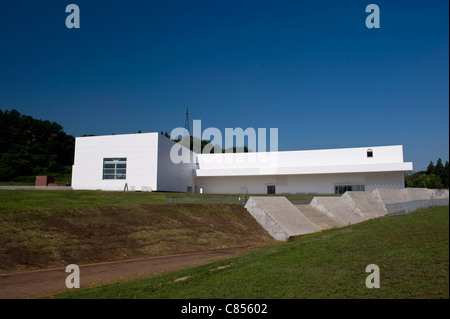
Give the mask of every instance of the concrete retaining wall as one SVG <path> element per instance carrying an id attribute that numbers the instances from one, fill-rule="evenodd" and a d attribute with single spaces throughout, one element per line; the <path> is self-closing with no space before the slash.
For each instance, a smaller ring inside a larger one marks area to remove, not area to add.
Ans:
<path id="1" fill-rule="evenodd" d="M 312 222 L 319 226 L 321 230 L 340 227 L 344 226 L 344 224 L 339 222 L 336 220 L 323 213 L 323 212 L 308 204 L 303 204 L 301 205 L 295 205 L 298 210 L 304 215 Z"/>
<path id="2" fill-rule="evenodd" d="M 444 199 L 448 200 L 449 198 L 449 189 L 428 189 L 429 195 L 430 195 L 430 199 Z"/>
<path id="3" fill-rule="evenodd" d="M 319 231 L 320 227 L 313 223 L 306 217 L 291 203 L 284 197 L 264 197 L 254 196 L 249 199 L 245 207 L 250 213 L 269 233 L 273 237 L 278 240 L 287 240 L 291 237 L 315 232 Z"/>
<path id="4" fill-rule="evenodd" d="M 374 190 L 373 189 L 372 193 L 376 200 L 380 202 L 382 205 L 389 204 L 397 203 L 401 203 L 405 202 L 405 198 L 404 200 L 403 194 L 400 189 L 395 189 L 379 188 Z"/>
<path id="5" fill-rule="evenodd" d="M 445 206 L 449 205 L 449 191 L 445 189 L 408 188 L 399 190 L 397 189 L 375 189 L 372 193 L 379 203 L 384 206 L 386 212 L 390 215 L 396 215 L 408 213 L 416 210 L 434 206 Z"/>
<path id="6" fill-rule="evenodd" d="M 445 206 L 449 205 L 449 199 L 430 199 L 428 200 L 416 200 L 400 203 L 386 204 L 386 210 L 389 215 L 396 215 L 409 213 L 416 210 L 426 208 L 433 206 Z"/>
<path id="7" fill-rule="evenodd" d="M 346 199 L 341 197 L 314 197 L 311 202 L 310 205 L 318 209 L 330 217 L 340 222 L 345 225 L 357 223 L 364 221 L 364 216 L 348 203 Z"/>
<path id="8" fill-rule="evenodd" d="M 364 220 L 380 217 L 386 215 L 386 211 L 382 204 L 374 197 L 372 193 L 366 192 L 349 191 L 343 194 L 341 198 L 346 200 L 349 205 L 353 207 L 354 210 L 363 216 Z"/>
<path id="9" fill-rule="evenodd" d="M 340 197 L 314 197 L 309 205 L 301 205 L 295 206 L 284 197 L 251 197 L 245 206 L 255 219 L 277 240 L 286 240 L 294 236 L 302 235 L 319 231 L 325 229 L 358 223 L 370 219 L 388 215 L 396 215 L 408 213 L 419 209 L 434 206 L 444 206 L 449 205 L 449 190 L 436 190 L 407 188 L 405 189 L 376 189 L 371 192 L 347 192 Z"/>
<path id="10" fill-rule="evenodd" d="M 405 201 L 405 202 L 419 200 L 429 200 L 430 198 L 430 194 L 428 189 L 424 188 L 404 188 L 406 189 L 401 189 L 401 192 Z"/>

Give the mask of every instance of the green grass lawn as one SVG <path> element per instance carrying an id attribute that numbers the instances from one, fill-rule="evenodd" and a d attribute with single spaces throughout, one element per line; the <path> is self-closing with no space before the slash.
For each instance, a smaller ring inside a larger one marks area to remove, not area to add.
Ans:
<path id="1" fill-rule="evenodd" d="M 35 182 L 0 182 L 0 186 L 35 186 Z"/>
<path id="2" fill-rule="evenodd" d="M 168 193 L 160 193 L 156 192 L 152 193 L 144 192 L 124 192 L 90 191 L 76 190 L 0 190 L 0 212 L 5 211 L 20 211 L 51 208 L 67 208 L 88 207 L 111 206 L 119 205 L 124 206 L 150 204 L 164 204 L 164 197 Z"/>
<path id="3" fill-rule="evenodd" d="M 258 299 L 271 298 L 449 298 L 449 206 L 444 207 L 433 207 L 397 217 L 382 217 L 342 228 L 329 230 L 301 237 L 289 242 L 262 249 L 244 256 L 199 267 L 134 281 L 78 290 L 54 296 L 56 298 L 254 298 Z M 380 289 L 368 289 L 365 284 L 366 276 L 365 269 L 368 264 L 377 264 L 380 269 Z M 183 281 L 174 281 L 182 277 L 188 277 Z"/>
<path id="4" fill-rule="evenodd" d="M 71 208 L 88 207 L 111 206 L 129 206 L 155 204 L 165 204 L 165 196 L 217 197 L 226 197 L 235 196 L 236 198 L 243 195 L 201 194 L 174 193 L 160 192 L 125 192 L 121 191 L 63 190 L 0 190 L 0 212 L 9 211 L 20 211 L 41 209 L 54 208 Z M 310 194 L 291 194 L 285 196 L 288 198 L 310 201 L 314 195 Z"/>

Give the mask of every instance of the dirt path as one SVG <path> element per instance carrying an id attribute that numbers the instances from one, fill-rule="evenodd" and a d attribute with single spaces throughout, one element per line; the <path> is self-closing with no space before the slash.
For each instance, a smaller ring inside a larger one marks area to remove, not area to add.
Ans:
<path id="1" fill-rule="evenodd" d="M 246 248 L 234 248 L 228 249 L 176 255 L 112 262 L 84 265 L 80 265 L 80 282 L 81 288 L 84 288 L 101 283 L 115 282 L 143 277 L 148 277 L 163 272 L 179 270 L 233 257 L 240 253 L 244 252 Z M 54 269 L 31 271 L 4 275 L 0 275 L 0 299 L 7 299 L 36 298 L 38 297 L 47 296 L 68 290 L 65 285 L 65 281 L 69 273 L 65 273 L 65 268 L 54 268 Z"/>

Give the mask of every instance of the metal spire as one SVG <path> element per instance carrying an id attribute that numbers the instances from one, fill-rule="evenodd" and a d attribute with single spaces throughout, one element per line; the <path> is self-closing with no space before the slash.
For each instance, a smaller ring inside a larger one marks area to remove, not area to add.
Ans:
<path id="1" fill-rule="evenodd" d="M 187 106 L 186 111 L 185 126 L 185 128 L 189 134 L 190 136 L 190 132 L 189 117 L 189 110 Z"/>

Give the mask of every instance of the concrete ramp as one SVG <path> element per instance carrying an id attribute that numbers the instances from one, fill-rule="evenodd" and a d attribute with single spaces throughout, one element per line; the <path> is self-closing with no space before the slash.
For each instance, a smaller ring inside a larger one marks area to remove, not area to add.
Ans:
<path id="1" fill-rule="evenodd" d="M 294 236 L 302 235 L 319 231 L 321 228 L 312 222 L 306 217 L 288 200 L 284 197 L 268 197 L 252 196 L 246 203 L 245 207 L 256 220 L 268 231 L 270 235 L 276 239 L 285 241 Z"/>
<path id="2" fill-rule="evenodd" d="M 347 192 L 340 197 L 314 197 L 309 205 L 294 205 L 284 197 L 250 197 L 245 207 L 250 213 L 268 232 L 275 239 L 285 241 L 291 237 L 316 232 L 321 230 L 353 224 L 387 215 L 391 216 L 408 213 L 424 207 L 448 205 L 449 201 L 449 190 L 435 190 L 407 188 L 405 189 L 376 189 L 372 192 Z"/>
<path id="3" fill-rule="evenodd" d="M 319 226 L 321 230 L 344 226 L 344 224 L 338 221 L 331 218 L 317 209 L 312 206 L 308 204 L 304 205 L 296 205 L 296 208 L 306 217 L 312 222 L 318 226 Z"/>
<path id="4" fill-rule="evenodd" d="M 365 220 L 364 216 L 360 212 L 347 202 L 346 198 L 338 197 L 314 197 L 311 202 L 310 205 L 318 209 L 323 212 L 331 218 L 345 225 L 347 225 L 361 222 Z"/>
<path id="5" fill-rule="evenodd" d="M 343 194 L 341 198 L 345 199 L 353 208 L 363 216 L 365 220 L 366 220 L 383 216 L 387 214 L 385 207 L 379 202 L 377 200 L 372 193 L 368 192 L 360 191 L 348 191 Z"/>

